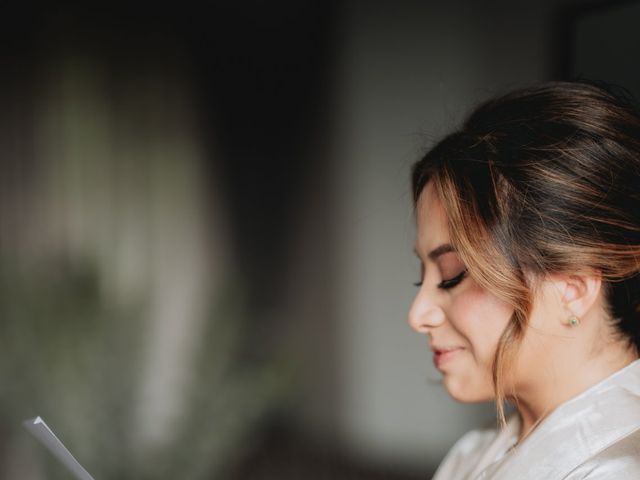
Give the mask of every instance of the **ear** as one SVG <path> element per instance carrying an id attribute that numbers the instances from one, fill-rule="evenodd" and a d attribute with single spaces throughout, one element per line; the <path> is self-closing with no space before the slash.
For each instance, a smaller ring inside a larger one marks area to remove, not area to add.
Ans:
<path id="1" fill-rule="evenodd" d="M 599 274 L 594 273 L 589 275 L 566 275 L 555 277 L 554 282 L 559 293 L 561 302 L 570 313 L 581 318 L 587 314 L 598 300 L 602 286 L 602 279 Z"/>

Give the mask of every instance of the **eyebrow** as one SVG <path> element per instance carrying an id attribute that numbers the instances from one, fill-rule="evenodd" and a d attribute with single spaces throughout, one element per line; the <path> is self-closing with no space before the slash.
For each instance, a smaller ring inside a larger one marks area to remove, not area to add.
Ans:
<path id="1" fill-rule="evenodd" d="M 450 244 L 442 244 L 430 252 L 428 256 L 432 261 L 436 261 L 438 257 L 444 254 L 455 251 L 454 247 Z M 414 248 L 414 252 L 419 258 L 419 255 L 416 248 Z"/>

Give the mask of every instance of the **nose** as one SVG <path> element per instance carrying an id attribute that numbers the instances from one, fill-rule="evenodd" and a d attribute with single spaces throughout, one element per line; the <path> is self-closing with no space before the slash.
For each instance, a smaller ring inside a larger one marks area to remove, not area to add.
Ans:
<path id="1" fill-rule="evenodd" d="M 417 333 L 427 333 L 432 329 L 442 324 L 445 320 L 445 316 L 444 312 L 425 289 L 420 289 L 410 308 L 408 316 L 408 323 Z"/>

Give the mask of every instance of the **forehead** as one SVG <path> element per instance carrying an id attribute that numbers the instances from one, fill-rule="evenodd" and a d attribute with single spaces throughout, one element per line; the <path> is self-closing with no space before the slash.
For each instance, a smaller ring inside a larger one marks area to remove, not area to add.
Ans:
<path id="1" fill-rule="evenodd" d="M 432 182 L 428 182 L 419 197 L 416 207 L 416 248 L 422 252 L 429 251 L 435 247 L 445 243 L 449 243 L 448 221 L 444 210 Z"/>

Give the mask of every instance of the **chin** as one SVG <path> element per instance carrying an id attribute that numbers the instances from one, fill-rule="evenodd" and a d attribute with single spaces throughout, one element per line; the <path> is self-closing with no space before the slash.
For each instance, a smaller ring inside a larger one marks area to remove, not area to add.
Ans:
<path id="1" fill-rule="evenodd" d="M 445 377 L 444 382 L 445 387 L 450 396 L 455 400 L 462 403 L 477 403 L 493 401 L 495 398 L 492 385 L 489 389 L 485 386 L 479 386 L 475 385 L 471 382 L 454 379 Z"/>

